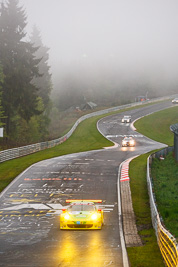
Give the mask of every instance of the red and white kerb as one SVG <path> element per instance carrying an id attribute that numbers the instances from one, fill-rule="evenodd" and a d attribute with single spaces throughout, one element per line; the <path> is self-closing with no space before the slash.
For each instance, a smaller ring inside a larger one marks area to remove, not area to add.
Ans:
<path id="1" fill-rule="evenodd" d="M 122 164 L 121 173 L 120 180 L 121 182 L 125 181 L 129 181 L 130 180 L 129 175 L 129 164 L 132 159 L 133 158 L 129 159 Z"/>

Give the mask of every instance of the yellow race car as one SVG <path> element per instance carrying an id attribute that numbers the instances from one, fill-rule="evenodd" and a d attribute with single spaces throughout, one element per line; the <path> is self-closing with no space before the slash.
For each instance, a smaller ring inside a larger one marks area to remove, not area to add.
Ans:
<path id="1" fill-rule="evenodd" d="M 103 215 L 103 210 L 96 204 L 94 203 L 102 203 L 102 200 L 66 200 L 66 202 L 71 204 L 67 207 L 68 208 L 62 210 L 62 212 L 60 215 L 60 229 L 77 230 L 97 229 L 101 229 L 104 222 Z"/>

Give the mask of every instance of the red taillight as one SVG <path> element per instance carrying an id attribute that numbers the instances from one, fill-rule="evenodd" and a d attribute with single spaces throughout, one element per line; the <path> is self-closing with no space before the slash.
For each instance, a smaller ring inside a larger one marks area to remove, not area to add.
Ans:
<path id="1" fill-rule="evenodd" d="M 97 210 L 100 212 L 103 210 L 99 209 Z"/>
<path id="2" fill-rule="evenodd" d="M 66 209 L 62 209 L 63 212 L 66 212 Z"/>

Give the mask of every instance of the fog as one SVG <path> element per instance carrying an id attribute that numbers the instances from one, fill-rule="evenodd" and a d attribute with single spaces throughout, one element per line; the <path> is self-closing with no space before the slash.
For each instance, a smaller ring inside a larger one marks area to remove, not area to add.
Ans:
<path id="1" fill-rule="evenodd" d="M 101 81 L 108 81 L 107 86 L 124 87 L 129 87 L 146 86 L 145 90 L 152 88 L 153 90 L 162 88 L 178 90 L 178 1 L 176 0 L 20 0 L 19 2 L 26 10 L 28 26 L 26 27 L 30 36 L 34 23 L 41 32 L 42 41 L 44 45 L 50 48 L 49 53 L 50 58 L 49 62 L 51 69 L 53 80 L 54 88 L 59 89 L 64 77 L 70 76 L 74 77 L 82 84 L 88 82 L 104 86 Z"/>

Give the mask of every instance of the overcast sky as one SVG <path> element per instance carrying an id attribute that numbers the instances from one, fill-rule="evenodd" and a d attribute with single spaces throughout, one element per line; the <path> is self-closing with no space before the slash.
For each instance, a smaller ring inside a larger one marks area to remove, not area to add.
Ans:
<path id="1" fill-rule="evenodd" d="M 41 33 L 43 44 L 50 48 L 49 54 L 53 75 L 55 80 L 61 71 L 65 69 L 70 71 L 75 68 L 93 70 L 101 68 L 118 73 L 126 77 L 132 77 L 132 79 L 145 78 L 152 80 L 156 83 L 161 80 L 169 83 L 171 81 L 178 82 L 178 0 L 20 0 L 20 5 L 23 5 L 28 17 L 28 33 L 30 33 L 33 25 L 37 26 Z"/>

